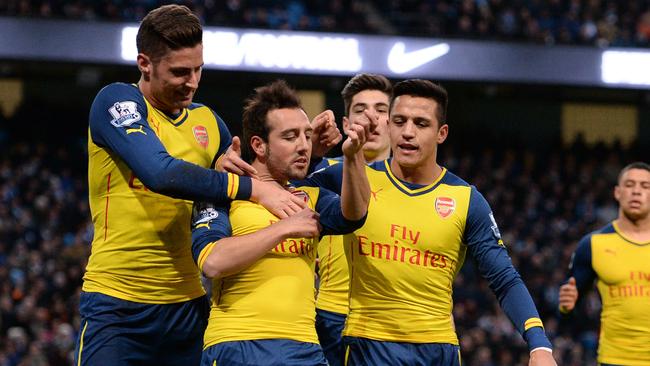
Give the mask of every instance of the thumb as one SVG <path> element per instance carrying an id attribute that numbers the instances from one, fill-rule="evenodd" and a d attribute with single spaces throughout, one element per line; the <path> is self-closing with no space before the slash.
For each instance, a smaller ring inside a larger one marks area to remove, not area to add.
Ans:
<path id="1" fill-rule="evenodd" d="M 238 136 L 234 136 L 232 139 L 231 149 L 239 155 L 241 156 L 241 144 L 240 140 Z"/>
<path id="2" fill-rule="evenodd" d="M 576 285 L 576 281 L 574 277 L 570 277 L 568 281 L 568 285 L 569 284 L 573 286 L 574 286 Z"/>

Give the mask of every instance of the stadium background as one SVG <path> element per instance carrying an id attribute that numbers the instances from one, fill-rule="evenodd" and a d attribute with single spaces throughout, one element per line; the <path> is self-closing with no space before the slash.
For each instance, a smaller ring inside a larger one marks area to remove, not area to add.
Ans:
<path id="1" fill-rule="evenodd" d="M 617 209 L 611 193 L 619 168 L 634 160 L 648 160 L 650 148 L 650 93 L 644 84 L 611 87 L 557 82 L 503 81 L 437 77 L 450 93 L 450 137 L 442 147 L 441 160 L 444 165 L 479 188 L 490 202 L 512 257 L 533 296 L 553 343 L 559 365 L 594 365 L 599 310 L 597 296 L 593 291 L 583 302 L 577 317 L 561 322 L 556 311 L 557 289 L 564 277 L 570 255 L 580 237 L 615 217 Z M 136 82 L 140 77 L 134 64 L 116 64 L 47 58 L 6 56 L 7 39 L 0 36 L 0 173 L 0 365 L 68 365 L 79 325 L 77 301 L 92 234 L 87 198 L 86 155 L 87 117 L 92 98 L 102 86 L 115 81 Z M 598 49 L 617 47 L 644 52 L 649 44 L 650 15 L 647 2 L 499 0 L 395 1 L 209 1 L 182 1 L 197 11 L 207 25 L 232 27 L 416 36 L 418 40 L 469 39 L 514 48 L 533 44 L 536 51 Z M 456 282 L 454 313 L 465 366 L 526 365 L 526 346 L 503 314 L 485 282 L 478 277 L 472 260 L 468 260 Z M 205 69 L 196 100 L 214 108 L 238 136 L 242 100 L 256 87 L 281 76 L 300 91 L 311 116 L 326 107 L 334 110 L 339 123 L 343 108 L 339 93 L 350 75 L 263 72 Z M 0 22 L 19 19 L 27 26 L 44 18 L 70 20 L 83 25 L 99 22 L 134 22 L 161 1 L 29 1 L 0 1 Z M 392 81 L 403 79 L 392 74 Z"/>

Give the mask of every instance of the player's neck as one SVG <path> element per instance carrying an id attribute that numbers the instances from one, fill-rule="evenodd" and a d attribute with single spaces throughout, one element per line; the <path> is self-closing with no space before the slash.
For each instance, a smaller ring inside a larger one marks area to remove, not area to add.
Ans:
<path id="1" fill-rule="evenodd" d="M 421 185 L 428 185 L 437 180 L 442 173 L 442 168 L 436 163 L 431 167 L 427 166 L 409 167 L 400 166 L 395 159 L 392 159 L 390 163 L 390 167 L 393 174 L 399 179 L 406 182 Z"/>
<path id="2" fill-rule="evenodd" d="M 382 161 L 388 159 L 390 155 L 390 149 L 387 149 L 383 151 L 376 154 L 366 154 L 364 151 L 364 156 L 367 163 L 370 163 L 378 161 Z"/>
<path id="3" fill-rule="evenodd" d="M 615 221 L 619 230 L 627 237 L 635 242 L 644 243 L 650 242 L 650 216 L 636 220 L 633 220 L 627 217 L 620 211 L 619 218 Z"/>
<path id="4" fill-rule="evenodd" d="M 268 182 L 274 182 L 283 187 L 287 185 L 288 181 L 285 179 L 278 179 L 271 173 L 266 164 L 263 163 L 256 159 L 251 164 L 257 171 L 257 179 Z"/>
<path id="5" fill-rule="evenodd" d="M 179 109 L 171 109 L 167 107 L 163 103 L 156 99 L 151 89 L 151 83 L 144 80 L 142 76 L 137 85 L 147 102 L 156 109 L 168 115 L 169 116 L 173 116 L 177 115 L 182 111 Z"/>

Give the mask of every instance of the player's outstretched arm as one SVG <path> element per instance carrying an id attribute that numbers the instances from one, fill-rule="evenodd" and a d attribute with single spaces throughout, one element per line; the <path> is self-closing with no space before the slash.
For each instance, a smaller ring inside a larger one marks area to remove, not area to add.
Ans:
<path id="1" fill-rule="evenodd" d="M 490 287 L 495 294 L 504 312 L 509 318 L 527 343 L 530 351 L 540 348 L 551 350 L 552 346 L 545 333 L 543 325 L 531 296 L 519 274 L 513 266 L 502 241 L 497 225 L 487 201 L 476 189 L 472 188 L 465 232 L 464 234 L 469 253 L 476 259 L 480 273 L 489 283 Z"/>
<path id="2" fill-rule="evenodd" d="M 366 215 L 370 197 L 370 189 L 366 173 L 366 163 L 362 148 L 376 127 L 378 122 L 378 116 L 371 115 L 369 112 L 365 111 L 367 119 L 364 123 L 357 123 L 351 124 L 345 132 L 347 136 L 342 148 L 344 154 L 342 183 L 341 192 L 341 205 L 343 216 L 349 220 L 358 220 L 362 218 Z"/>
<path id="3" fill-rule="evenodd" d="M 238 177 L 199 166 L 171 156 L 150 126 L 147 120 L 147 107 L 142 95 L 134 86 L 117 82 L 106 87 L 99 92 L 91 107 L 89 122 L 90 139 L 98 146 L 109 149 L 111 153 L 119 156 L 147 188 L 155 192 L 178 198 L 196 201 L 206 201 L 224 203 L 234 199 L 249 199 L 251 192 L 250 177 Z"/>
<path id="4" fill-rule="evenodd" d="M 209 253 L 203 262 L 199 264 L 204 274 L 211 278 L 219 278 L 235 274 L 247 268 L 283 240 L 288 238 L 313 237 L 318 237 L 320 232 L 319 214 L 306 207 L 294 215 L 279 221 L 254 233 L 241 236 L 235 236 L 223 237 L 208 247 Z"/>

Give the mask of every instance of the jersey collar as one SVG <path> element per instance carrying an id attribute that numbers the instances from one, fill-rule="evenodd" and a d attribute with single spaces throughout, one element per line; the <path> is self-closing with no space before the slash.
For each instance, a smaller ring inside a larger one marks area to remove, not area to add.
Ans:
<path id="1" fill-rule="evenodd" d="M 391 159 L 384 160 L 386 174 L 390 181 L 401 191 L 406 194 L 410 196 L 415 196 L 424 194 L 429 192 L 433 190 L 441 183 L 442 179 L 446 176 L 447 170 L 445 167 L 441 167 L 442 171 L 441 173 L 431 184 L 423 186 L 408 183 L 401 180 L 395 176 L 390 167 L 390 163 Z"/>

